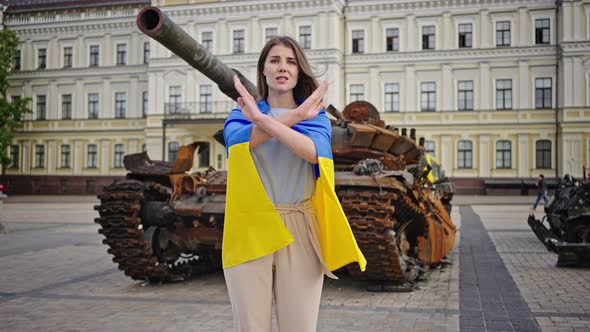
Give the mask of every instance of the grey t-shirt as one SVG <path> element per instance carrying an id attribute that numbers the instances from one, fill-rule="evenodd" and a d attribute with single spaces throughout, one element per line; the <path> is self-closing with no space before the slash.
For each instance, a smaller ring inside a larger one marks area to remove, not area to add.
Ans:
<path id="1" fill-rule="evenodd" d="M 315 183 L 315 176 L 312 164 L 297 156 L 289 149 L 275 138 L 271 139 L 261 144 L 252 150 L 252 156 L 259 175 L 269 197 L 273 204 L 296 204 L 311 198 L 314 191 Z M 290 111 L 287 109 L 271 108 L 268 113 L 269 116 L 274 118 L 281 114 Z"/>

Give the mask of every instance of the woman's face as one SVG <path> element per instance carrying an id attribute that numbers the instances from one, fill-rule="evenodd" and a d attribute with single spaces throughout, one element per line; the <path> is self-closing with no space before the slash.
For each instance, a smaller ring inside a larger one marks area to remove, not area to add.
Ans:
<path id="1" fill-rule="evenodd" d="M 265 60 L 263 72 L 269 90 L 269 94 L 277 93 L 279 94 L 292 91 L 296 85 L 298 80 L 299 68 L 294 52 L 290 47 L 281 44 L 277 44 L 271 48 Z"/>

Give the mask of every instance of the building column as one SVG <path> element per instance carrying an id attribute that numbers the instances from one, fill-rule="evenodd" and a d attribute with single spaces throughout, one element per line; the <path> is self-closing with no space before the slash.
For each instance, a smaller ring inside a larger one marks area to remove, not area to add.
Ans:
<path id="1" fill-rule="evenodd" d="M 85 113 L 84 102 L 85 99 L 83 85 L 83 80 L 80 78 L 76 79 L 75 88 L 75 96 L 73 97 L 72 106 L 73 110 L 72 119 L 86 119 L 87 117 Z"/>
<path id="2" fill-rule="evenodd" d="M 491 40 L 489 33 L 489 27 L 490 23 L 489 14 L 488 10 L 482 10 L 480 13 L 480 38 L 475 39 L 473 45 L 474 48 L 489 48 Z"/>
<path id="3" fill-rule="evenodd" d="M 413 111 L 417 111 L 416 103 L 417 99 L 416 94 L 416 90 L 417 88 L 415 80 L 415 68 L 411 65 L 407 65 L 405 69 L 406 69 L 405 77 L 407 93 L 405 95 L 407 96 L 406 103 L 406 110 L 411 112 Z"/>
<path id="4" fill-rule="evenodd" d="M 294 28 L 293 25 L 292 16 L 291 14 L 287 14 L 283 16 L 283 22 L 282 20 L 283 26 L 283 35 L 294 36 L 293 32 Z"/>
<path id="5" fill-rule="evenodd" d="M 54 140 L 48 140 L 47 143 L 47 174 L 50 175 L 55 175 L 57 166 L 56 158 L 58 152 L 56 148 L 56 141 Z"/>
<path id="6" fill-rule="evenodd" d="M 367 53 L 382 53 L 384 48 L 382 42 L 379 42 L 382 34 L 379 30 L 379 17 L 373 16 L 371 19 L 371 27 L 368 34 L 371 39 L 371 42 L 366 49 Z M 369 38 L 366 39 L 369 40 Z"/>
<path id="7" fill-rule="evenodd" d="M 406 48 L 404 48 L 408 51 L 415 51 L 417 50 L 416 46 L 416 42 L 417 38 L 416 29 L 415 16 L 413 15 L 408 15 L 406 16 L 407 20 L 407 29 Z"/>
<path id="8" fill-rule="evenodd" d="M 492 109 L 491 97 L 492 93 L 492 86 L 490 76 L 490 68 L 489 63 L 485 62 L 480 63 L 479 72 L 479 97 L 474 102 L 474 107 L 483 110 L 488 110 Z"/>
<path id="9" fill-rule="evenodd" d="M 215 43 L 214 41 L 215 52 L 220 55 L 223 54 L 231 54 L 231 46 L 230 48 L 231 39 L 230 41 L 231 36 L 228 36 L 228 30 L 226 18 L 222 18 L 217 21 L 215 29 L 216 33 L 214 33 Z"/>
<path id="10" fill-rule="evenodd" d="M 98 143 L 100 147 L 100 152 L 98 156 L 100 165 L 99 174 L 102 175 L 108 175 L 110 170 L 110 152 L 109 154 L 110 149 L 111 141 L 107 139 L 102 139 L 98 141 Z"/>
<path id="11" fill-rule="evenodd" d="M 139 55 L 143 55 L 143 45 L 140 45 L 139 42 L 138 33 L 136 32 L 132 32 L 131 37 L 128 48 L 128 59 L 127 64 L 130 65 L 142 64 L 143 60 L 142 56 L 140 57 Z"/>
<path id="12" fill-rule="evenodd" d="M 447 171 L 447 176 L 453 176 L 453 164 L 452 159 L 455 154 L 453 152 L 452 139 L 452 135 L 442 134 L 441 137 L 441 150 L 440 161 L 443 169 Z"/>
<path id="13" fill-rule="evenodd" d="M 99 53 L 99 55 L 102 59 L 101 60 L 103 61 L 98 60 L 102 67 L 103 66 L 112 66 L 116 63 L 113 60 L 112 48 L 111 41 L 111 36 L 108 32 L 104 37 L 102 45 L 102 51 L 101 49 L 102 54 Z"/>
<path id="14" fill-rule="evenodd" d="M 23 140 L 21 144 L 22 150 L 22 174 L 30 174 L 31 172 L 31 142 L 28 140 Z"/>
<path id="15" fill-rule="evenodd" d="M 585 101 L 586 87 L 584 83 L 586 81 L 584 76 L 585 72 L 584 66 L 582 62 L 582 57 L 574 57 L 572 67 L 573 65 L 573 81 L 575 85 L 572 90 L 573 90 L 573 95 L 572 106 L 585 106 Z"/>
<path id="16" fill-rule="evenodd" d="M 142 104 L 138 101 L 140 93 L 138 90 L 138 78 L 134 76 L 130 78 L 130 82 L 129 97 L 127 103 L 128 108 L 126 117 L 141 117 L 142 112 L 139 106 Z"/>
<path id="17" fill-rule="evenodd" d="M 527 35 L 527 31 L 529 31 L 528 11 L 526 7 L 519 8 L 518 31 L 518 35 L 519 37 L 517 42 L 515 39 L 515 46 L 525 46 L 530 45 L 534 43 Z"/>
<path id="18" fill-rule="evenodd" d="M 586 39 L 586 27 L 584 23 L 585 21 L 585 17 L 586 13 L 583 6 L 581 2 L 577 2 L 573 4 L 574 7 L 573 12 L 574 16 L 573 19 L 573 36 L 574 40 L 579 41 Z"/>
<path id="19" fill-rule="evenodd" d="M 443 64 L 442 67 L 442 87 L 441 85 L 442 109 L 443 111 L 454 110 L 455 108 L 452 104 L 453 100 L 453 96 L 452 89 L 453 85 L 452 76 L 451 66 L 448 64 Z"/>
<path id="20" fill-rule="evenodd" d="M 378 100 L 380 100 L 379 95 L 380 90 L 381 92 L 381 88 L 379 85 L 381 81 L 379 78 L 378 68 L 372 65 L 369 69 L 369 77 L 367 99 L 368 100 L 372 101 L 379 105 L 382 105 L 382 103 L 377 103 Z"/>
<path id="21" fill-rule="evenodd" d="M 529 134 L 519 133 L 518 136 L 518 158 L 514 161 L 517 165 L 518 171 L 518 177 L 527 177 L 531 176 L 530 171 L 529 161 L 530 157 L 529 152 Z"/>
<path id="22" fill-rule="evenodd" d="M 57 86 L 55 80 L 50 80 L 46 96 L 46 119 L 60 119 L 60 113 L 61 107 L 59 107 L 59 99 Z"/>
<path id="23" fill-rule="evenodd" d="M 512 96 L 520 96 L 520 98 L 513 98 L 514 108 L 517 109 L 528 109 L 532 108 L 531 89 L 531 84 L 530 82 L 531 78 L 529 70 L 529 66 L 528 61 L 522 59 L 519 63 L 518 90 Z M 518 103 L 518 105 L 515 104 Z"/>
<path id="24" fill-rule="evenodd" d="M 562 37 L 564 42 L 573 41 L 573 28 L 572 24 L 574 23 L 574 15 L 573 10 L 572 3 L 567 1 L 562 1 L 562 16 L 559 23 L 562 23 L 563 31 Z"/>
<path id="25" fill-rule="evenodd" d="M 110 81 L 107 77 L 103 79 L 102 99 L 99 103 L 99 118 L 114 118 L 114 105 L 113 98 Z"/>
<path id="26" fill-rule="evenodd" d="M 479 177 L 489 177 L 490 175 L 491 165 L 490 154 L 491 156 L 490 135 L 488 134 L 481 134 L 479 137 L 479 164 L 478 162 L 479 168 Z"/>
<path id="27" fill-rule="evenodd" d="M 582 162 L 581 158 L 582 154 L 582 145 L 583 147 L 582 135 L 579 133 L 562 133 L 562 145 L 560 150 L 562 156 L 560 164 L 562 164 L 560 177 L 566 174 L 569 174 L 575 177 L 580 177 L 582 174 Z"/>
<path id="28" fill-rule="evenodd" d="M 333 45 L 334 41 L 331 36 L 326 36 L 326 31 L 330 35 L 332 28 L 329 24 L 329 20 L 328 16 L 325 12 L 321 12 L 316 18 L 315 23 L 315 27 L 312 33 L 312 48 L 314 49 L 321 48 L 325 48 L 329 49 L 334 47 Z M 319 40 L 328 42 L 323 45 L 320 45 Z"/>
<path id="29" fill-rule="evenodd" d="M 556 105 L 559 106 L 568 107 L 573 106 L 574 102 L 573 96 L 575 87 L 574 86 L 578 82 L 574 80 L 574 67 L 573 58 L 569 57 L 563 57 L 563 76 L 560 75 L 560 81 L 563 82 L 561 87 L 555 87 L 557 92 L 563 95 L 563 99 L 559 100 L 561 105 Z M 560 73 L 555 73 L 558 75 Z"/>
<path id="30" fill-rule="evenodd" d="M 82 171 L 85 166 L 84 163 L 84 147 L 82 141 L 78 140 L 74 140 L 74 144 L 72 160 L 73 162 L 74 174 L 82 174 Z"/>
<path id="31" fill-rule="evenodd" d="M 453 46 L 453 40 L 454 40 L 451 30 L 452 32 L 452 23 L 451 16 L 449 12 L 444 12 L 442 18 L 443 16 L 443 31 L 442 29 L 443 37 L 443 43 L 441 49 L 446 50 L 455 48 Z"/>
<path id="32" fill-rule="evenodd" d="M 248 39 L 246 42 L 245 49 L 245 53 L 256 52 L 261 49 L 264 45 L 261 41 L 261 30 L 258 17 L 254 15 L 248 22 Z"/>

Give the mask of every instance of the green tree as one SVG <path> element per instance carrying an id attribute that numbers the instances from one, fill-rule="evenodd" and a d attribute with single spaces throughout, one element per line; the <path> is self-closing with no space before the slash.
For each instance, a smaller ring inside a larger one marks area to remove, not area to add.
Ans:
<path id="1" fill-rule="evenodd" d="M 6 168 L 12 161 L 8 152 L 15 134 L 22 126 L 22 121 L 25 114 L 30 112 L 28 105 L 31 98 L 15 98 L 9 101 L 7 96 L 8 78 L 11 74 L 13 67 L 19 41 L 15 33 L 5 28 L 6 29 L 0 30 L 0 162 L 2 181 L 4 177 Z"/>

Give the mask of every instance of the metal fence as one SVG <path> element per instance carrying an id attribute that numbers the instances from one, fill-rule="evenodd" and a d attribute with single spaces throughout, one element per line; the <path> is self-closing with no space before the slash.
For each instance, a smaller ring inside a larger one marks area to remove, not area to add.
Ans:
<path id="1" fill-rule="evenodd" d="M 165 118 L 170 119 L 190 118 L 198 116 L 201 117 L 204 115 L 211 115 L 213 116 L 221 114 L 228 114 L 233 109 L 237 107 L 237 102 L 230 100 L 226 101 L 211 101 L 172 103 L 164 103 L 164 112 Z"/>

